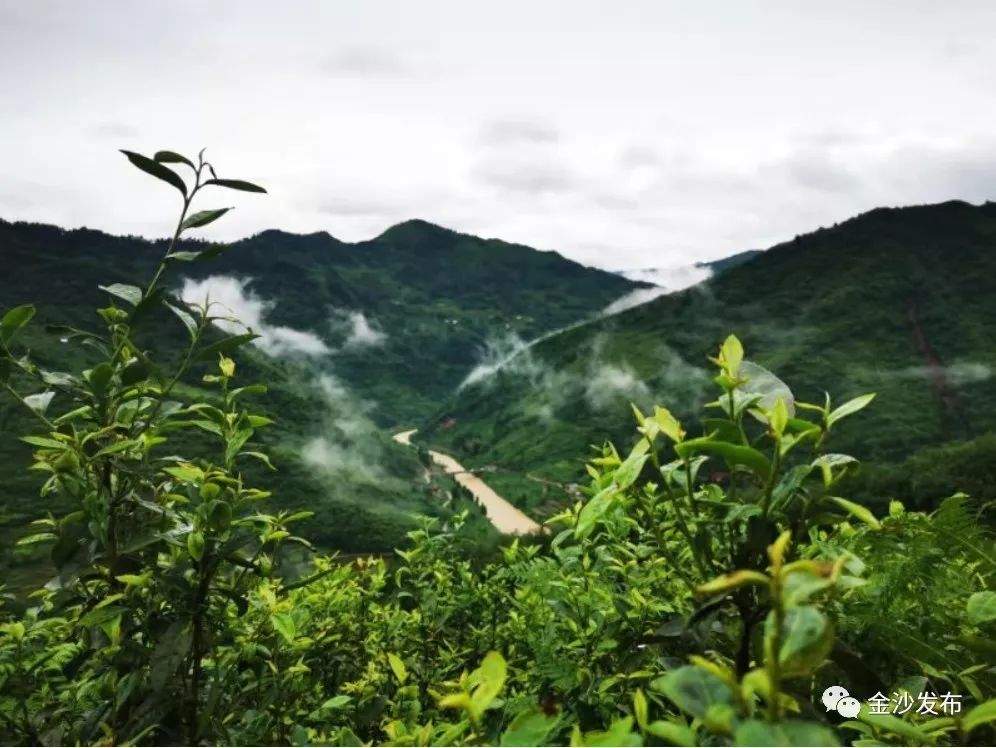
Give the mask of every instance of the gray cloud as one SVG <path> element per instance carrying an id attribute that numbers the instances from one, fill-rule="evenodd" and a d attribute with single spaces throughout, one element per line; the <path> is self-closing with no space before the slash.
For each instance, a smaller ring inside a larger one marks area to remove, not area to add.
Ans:
<path id="1" fill-rule="evenodd" d="M 551 159 L 544 162 L 518 157 L 490 158 L 478 165 L 472 173 L 473 178 L 480 183 L 509 192 L 533 195 L 570 192 L 578 186 L 578 182 L 568 167 Z"/>
<path id="2" fill-rule="evenodd" d="M 503 119 L 493 121 L 484 127 L 480 135 L 480 142 L 486 145 L 533 144 L 556 144 L 560 139 L 560 135 L 557 129 L 540 121 L 525 119 Z"/>
<path id="3" fill-rule="evenodd" d="M 821 10 L 819 24 L 798 4 L 685 5 L 635 0 L 632 13 L 606 14 L 598 3 L 508 1 L 499 7 L 440 0 L 429 10 L 417 3 L 291 3 L 278 14 L 263 0 L 227 4 L 94 2 L 83 15 L 72 4 L 0 2 L 0 84 L 13 104 L 0 122 L 0 159 L 7 174 L 29 174 L 40 184 L 65 187 L 61 195 L 3 187 L 17 198 L 0 206 L 4 216 L 148 235 L 168 233 L 174 196 L 133 170 L 113 150 L 123 138 L 142 153 L 168 147 L 192 155 L 204 144 L 227 173 L 258 180 L 271 190 L 267 197 L 238 196 L 239 210 L 203 230 L 205 238 L 229 240 L 274 227 L 304 233 L 325 229 L 346 240 L 365 239 L 392 223 L 417 215 L 460 230 L 548 248 L 601 267 L 656 267 L 721 257 L 748 247 L 763 247 L 880 205 L 993 198 L 996 181 L 996 99 L 991 95 L 996 59 L 996 17 L 986 2 L 914 4 L 899 14 L 888 4 L 842 0 Z"/>
<path id="4" fill-rule="evenodd" d="M 130 140 L 136 138 L 141 134 L 139 129 L 125 122 L 106 121 L 92 124 L 86 127 L 86 132 L 93 137 L 105 139 L 125 139 Z"/>
<path id="5" fill-rule="evenodd" d="M 411 69 L 404 59 L 391 51 L 373 46 L 355 46 L 343 50 L 323 60 L 320 66 L 322 72 L 331 76 L 370 78 L 389 78 L 406 76 L 411 73 Z"/>
<path id="6" fill-rule="evenodd" d="M 329 197 L 321 203 L 318 208 L 320 212 L 335 216 L 354 217 L 380 216 L 393 214 L 399 211 L 399 206 L 388 201 L 375 198 L 365 198 L 352 195 L 344 195 Z"/>

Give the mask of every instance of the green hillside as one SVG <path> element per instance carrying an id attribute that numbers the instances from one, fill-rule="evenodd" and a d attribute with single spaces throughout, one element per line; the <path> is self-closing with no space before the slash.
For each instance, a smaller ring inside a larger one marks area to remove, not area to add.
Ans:
<path id="1" fill-rule="evenodd" d="M 929 206 L 876 210 L 774 247 L 702 285 L 553 336 L 517 355 L 497 375 L 465 388 L 432 420 L 422 437 L 454 452 L 474 466 L 495 466 L 494 483 L 511 499 L 540 514 L 564 500 L 563 491 L 536 480 L 573 482 L 582 475 L 578 458 L 593 443 L 622 438 L 632 429 L 627 400 L 646 408 L 657 401 L 688 418 L 710 390 L 707 356 L 730 330 L 740 336 L 759 364 L 777 373 L 802 400 L 821 402 L 825 386 L 837 402 L 868 390 L 880 393 L 860 425 L 842 429 L 829 448 L 871 457 L 876 466 L 865 468 L 864 479 L 881 488 L 910 489 L 910 480 L 898 463 L 919 450 L 996 431 L 996 401 L 991 374 L 996 366 L 996 204 L 949 203 Z M 984 471 L 996 461 L 990 438 L 954 449 L 961 463 Z M 955 489 L 953 473 L 931 477 L 934 495 Z"/>
<path id="2" fill-rule="evenodd" d="M 489 338 L 512 333 L 529 338 L 584 317 L 636 286 L 606 272 L 580 266 L 555 253 L 464 235 L 419 220 L 395 226 L 373 240 L 350 245 L 323 233 L 302 236 L 271 230 L 230 245 L 225 253 L 209 262 L 177 264 L 168 283 L 176 292 L 209 278 L 226 279 L 258 303 L 268 328 L 286 328 L 317 342 L 318 352 L 246 349 L 241 362 L 248 375 L 272 383 L 260 407 L 278 423 L 265 438 L 280 472 L 258 477 L 276 490 L 277 506 L 316 510 L 306 534 L 326 547 L 360 551 L 388 549 L 402 543 L 417 514 L 449 514 L 421 480 L 422 468 L 413 451 L 391 442 L 391 429 L 433 412 L 471 369 Z M 0 221 L 0 259 L 7 270 L 0 281 L 0 309 L 33 302 L 38 308 L 37 323 L 25 334 L 35 359 L 54 372 L 85 368 L 89 350 L 44 327 L 60 324 L 89 329 L 98 321 L 92 310 L 108 303 L 98 284 L 133 283 L 150 275 L 166 245 L 133 237 L 118 237 L 87 229 L 67 231 L 53 226 Z M 31 448 L 12 437 L 31 431 L 30 417 L 5 398 L 0 404 L 0 430 L 11 436 L 0 444 L 0 533 L 8 533 L 49 508 L 36 494 L 41 481 L 27 470 Z M 186 334 L 178 321 L 165 311 L 146 321 L 144 343 L 166 353 L 180 350 Z M 360 318 L 368 337 L 354 345 L 354 321 Z M 486 534 L 491 530 L 482 519 L 470 531 Z M 185 242 L 181 249 L 204 248 L 197 242 Z"/>

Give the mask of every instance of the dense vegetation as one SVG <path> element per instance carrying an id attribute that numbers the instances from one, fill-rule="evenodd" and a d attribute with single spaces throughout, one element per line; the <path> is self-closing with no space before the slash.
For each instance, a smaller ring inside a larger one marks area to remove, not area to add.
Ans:
<path id="1" fill-rule="evenodd" d="M 767 250 L 699 286 L 549 337 L 508 362 L 497 375 L 462 390 L 421 433 L 424 439 L 458 455 L 468 467 L 498 466 L 493 482 L 505 496 L 540 515 L 565 498 L 562 491 L 550 490 L 544 498 L 524 475 L 572 484 L 581 476 L 575 457 L 590 444 L 628 434 L 625 406 L 630 400 L 646 407 L 661 400 L 674 403 L 680 416 L 691 419 L 708 396 L 709 374 L 701 367 L 714 341 L 735 329 L 762 365 L 781 374 L 800 397 L 817 401 L 826 387 L 844 397 L 877 390 L 880 399 L 856 427 L 833 437 L 833 449 L 861 454 L 869 461 L 860 480 L 880 488 L 878 509 L 884 510 L 889 496 L 917 499 L 916 507 L 929 508 L 970 480 L 986 499 L 996 499 L 996 484 L 987 478 L 996 462 L 996 442 L 986 435 L 996 431 L 996 349 L 992 342 L 996 305 L 996 202 L 978 206 L 954 202 L 939 205 L 877 210 Z M 903 463 L 924 447 L 934 449 L 918 461 L 914 477 Z M 977 438 L 970 449 L 961 444 Z"/>
<path id="2" fill-rule="evenodd" d="M 177 248 L 174 239 L 148 284 L 106 286 L 112 302 L 99 310 L 103 332 L 80 334 L 96 358 L 77 374 L 40 368 L 24 350 L 35 307 L 15 306 L 0 320 L 4 389 L 34 420 L 32 469 L 46 478 L 42 492 L 70 511 L 38 522 L 21 544 L 46 546 L 59 573 L 24 604 L 0 608 L 0 741 L 13 743 L 460 744 L 639 745 L 643 743 L 773 745 L 983 744 L 995 738 L 996 700 L 990 700 L 996 609 L 992 545 L 971 499 L 953 495 L 928 515 L 892 501 L 883 517 L 838 493 L 855 458 L 827 451 L 828 440 L 858 418 L 875 396 L 862 395 L 839 404 L 798 402 L 781 379 L 745 359 L 741 341 L 729 335 L 713 360 L 718 398 L 707 405 L 703 436 L 692 436 L 670 410 L 657 406 L 637 419 L 622 451 L 606 443 L 588 463 L 584 497 L 550 520 L 551 537 L 513 543 L 490 561 L 465 558 L 455 525 L 415 530 L 395 560 L 369 559 L 346 563 L 315 553 L 292 530 L 304 512 L 264 513 L 268 493 L 254 486 L 248 466 L 270 461 L 257 436 L 271 423 L 246 401 L 266 394 L 263 384 L 247 382 L 233 357 L 253 336 L 208 337 L 213 309 L 178 304 L 159 283 Z M 217 179 L 210 164 L 162 151 L 153 159 L 128 153 L 133 164 L 180 190 L 184 202 L 176 236 L 222 217 L 224 210 L 188 211 L 195 196 L 210 186 L 261 192 L 250 182 Z M 961 710 L 878 715 L 866 703 L 852 719 L 839 718 L 820 703 L 825 687 L 842 684 L 864 700 L 876 693 L 957 695 Z M 145 314 L 152 306 L 167 308 L 188 340 L 181 356 L 164 359 L 136 342 Z M 180 454 L 187 431 L 208 435 L 200 454 Z M 199 360 L 211 362 L 196 388 L 184 387 Z M 46 385 L 61 397 L 26 393 L 25 382 Z M 188 167 L 194 176 L 185 183 L 167 163 Z"/>
<path id="3" fill-rule="evenodd" d="M 247 280 L 242 289 L 264 305 L 266 324 L 309 333 L 321 345 L 313 355 L 246 349 L 240 362 L 246 375 L 269 382 L 268 398 L 258 401 L 259 413 L 277 421 L 269 433 L 260 435 L 280 472 L 253 476 L 265 489 L 280 484 L 279 506 L 308 506 L 315 514 L 300 531 L 323 547 L 351 551 L 391 551 L 418 523 L 419 514 L 450 518 L 464 502 L 441 502 L 420 479 L 423 468 L 411 451 L 393 443 L 386 429 L 432 413 L 474 365 L 485 342 L 498 334 L 530 338 L 579 319 L 635 287 L 630 281 L 568 261 L 555 253 L 460 234 L 417 220 L 393 227 L 374 240 L 349 245 L 323 233 L 303 236 L 270 230 L 223 248 L 181 235 L 162 280 L 170 294 L 179 293 L 186 280 L 197 282 L 210 277 Z M 10 271 L 0 281 L 0 309 L 40 300 L 36 324 L 22 332 L 21 341 L 42 368 L 89 367 L 88 348 L 61 343 L 67 326 L 79 326 L 107 296 L 99 287 L 117 283 L 136 285 L 153 273 L 168 243 L 110 236 L 99 231 L 0 221 L 0 258 Z M 11 538 L 15 531 L 47 510 L 65 509 L 37 499 L 37 477 L 19 469 L 31 455 L 28 446 L 13 439 L 0 443 L 0 539 Z M 169 362 L 183 355 L 185 330 L 171 323 L 169 309 L 152 307 L 134 333 L 139 348 L 153 347 Z M 13 565 L 17 580 L 39 574 L 29 550 L 0 549 L 0 568 Z M 0 431 L 19 434 L 31 427 L 30 415 L 12 402 L 0 402 Z M 374 332 L 375 345 L 348 345 L 350 315 L 360 314 Z M 490 526 L 473 515 L 467 535 L 491 543 Z M 301 461 L 309 443 L 317 438 L 319 466 Z M 216 254 L 210 263 L 187 261 L 189 254 L 208 250 Z M 196 381 L 186 385 L 194 397 L 213 397 Z M 219 306 L 216 316 L 230 314 Z"/>

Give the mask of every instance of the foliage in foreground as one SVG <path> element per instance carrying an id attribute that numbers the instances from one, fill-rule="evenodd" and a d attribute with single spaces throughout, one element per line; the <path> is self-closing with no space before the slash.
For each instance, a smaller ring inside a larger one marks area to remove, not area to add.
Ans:
<path id="1" fill-rule="evenodd" d="M 993 552 L 966 496 L 951 497 L 932 515 L 907 511 L 896 501 L 884 518 L 836 493 L 854 458 L 824 452 L 827 433 L 872 401 L 868 395 L 838 406 L 797 403 L 780 380 L 747 360 L 737 338 L 727 338 L 715 359 L 720 396 L 709 407 L 704 436 L 690 436 L 668 409 L 636 414 L 637 435 L 623 454 L 607 443 L 590 462 L 586 498 L 549 521 L 552 532 L 547 544 L 514 543 L 488 564 L 473 563 L 461 554 L 454 527 L 424 527 L 392 563 L 373 559 L 347 564 L 314 553 L 303 571 L 287 552 L 308 545 L 288 528 L 300 515 L 267 515 L 257 508 L 266 494 L 246 483 L 244 465 L 268 458 L 251 444 L 266 421 L 240 404 L 260 384 L 238 385 L 232 351 L 252 338 L 249 333 L 206 344 L 212 309 L 179 307 L 162 293 L 159 281 L 169 263 L 205 259 L 179 256 L 171 249 L 146 288 L 110 286 L 103 336 L 77 331 L 99 360 L 77 376 L 41 370 L 16 348 L 18 331 L 31 320 L 31 307 L 12 309 L 0 321 L 5 387 L 39 422 L 34 469 L 47 477 L 42 491 L 72 502 L 72 513 L 42 521 L 22 543 L 47 543 L 60 574 L 32 595 L 30 609 L 0 614 L 0 741 L 17 743 L 454 744 L 638 745 L 643 744 L 944 744 L 991 741 L 996 702 L 989 699 L 996 605 Z M 820 695 L 830 685 L 843 685 L 857 696 L 925 691 L 964 695 L 964 710 L 954 715 L 877 715 L 867 708 L 846 722 L 823 708 Z M 175 235 L 218 219 L 224 210 L 188 213 L 192 197 L 207 185 L 259 191 L 247 182 L 216 179 L 209 164 L 162 151 L 153 160 L 129 153 L 131 162 L 182 192 L 184 209 Z M 133 343 L 132 332 L 150 306 L 168 303 L 189 334 L 189 350 L 168 372 Z M 217 363 L 205 379 L 219 391 L 212 403 L 184 401 L 181 383 L 197 359 Z M 209 434 L 218 447 L 212 459 L 173 454 L 188 429 Z M 28 376 L 44 383 L 45 393 L 25 395 L 14 386 Z M 58 416 L 47 410 L 54 390 L 72 403 Z M 165 163 L 189 166 L 195 176 L 191 188 Z"/>

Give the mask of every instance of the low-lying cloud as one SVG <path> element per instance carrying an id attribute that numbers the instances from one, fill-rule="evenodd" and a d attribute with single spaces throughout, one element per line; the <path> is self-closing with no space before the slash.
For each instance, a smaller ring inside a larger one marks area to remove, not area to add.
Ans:
<path id="1" fill-rule="evenodd" d="M 992 368 L 987 364 L 976 362 L 957 362 L 952 364 L 936 368 L 924 366 L 909 367 L 898 372 L 901 377 L 911 379 L 929 379 L 939 372 L 951 385 L 960 386 L 982 382 L 989 380 L 993 374 Z"/>
<path id="2" fill-rule="evenodd" d="M 329 372 L 319 375 L 314 384 L 319 399 L 327 411 L 322 433 L 309 439 L 302 447 L 301 457 L 305 464 L 317 469 L 328 476 L 348 476 L 350 480 L 360 479 L 366 482 L 373 483 L 383 481 L 386 475 L 383 466 L 384 452 L 379 430 L 368 415 L 373 406 L 355 395 L 334 375 Z"/>
<path id="3" fill-rule="evenodd" d="M 330 324 L 334 333 L 342 338 L 342 350 L 353 350 L 381 346 L 385 342 L 387 335 L 361 311 L 342 309 L 333 309 Z"/>
<path id="4" fill-rule="evenodd" d="M 609 304 L 601 311 L 604 316 L 613 315 L 650 302 L 661 296 L 691 287 L 708 280 L 713 274 L 710 267 L 694 264 L 681 266 L 620 271 L 618 274 L 631 280 L 653 283 L 653 287 L 635 289 L 625 294 Z"/>
<path id="5" fill-rule="evenodd" d="M 228 319 L 216 319 L 213 323 L 219 328 L 234 335 L 248 329 L 260 336 L 253 343 L 271 356 L 301 355 L 308 356 L 321 356 L 331 352 L 327 344 L 314 333 L 283 326 L 269 324 L 265 319 L 276 307 L 276 302 L 261 298 L 249 287 L 253 279 L 216 275 L 199 280 L 184 278 L 180 295 L 184 302 L 193 305 L 201 305 L 207 301 L 212 305 L 210 313 L 217 316 L 226 315 Z"/>
<path id="6" fill-rule="evenodd" d="M 535 353 L 534 346 L 540 339 L 526 343 L 517 335 L 510 334 L 491 339 L 482 351 L 481 361 L 459 387 L 463 389 L 470 386 L 489 388 L 499 381 L 499 375 L 517 378 L 525 383 L 533 395 L 522 400 L 527 412 L 541 420 L 550 420 L 560 408 L 581 400 L 594 411 L 610 414 L 632 402 L 645 409 L 655 403 L 685 404 L 700 402 L 711 379 L 706 371 L 689 363 L 665 344 L 659 344 L 653 355 L 660 365 L 643 377 L 628 360 L 611 357 L 605 352 L 606 339 L 600 335 L 585 344 L 579 359 L 584 363 L 579 367 L 554 367 Z"/>

